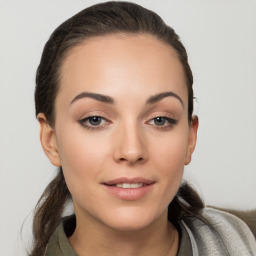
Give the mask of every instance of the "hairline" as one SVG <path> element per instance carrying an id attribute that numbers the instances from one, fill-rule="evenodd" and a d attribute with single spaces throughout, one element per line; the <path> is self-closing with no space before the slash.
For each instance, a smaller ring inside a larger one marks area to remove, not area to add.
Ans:
<path id="1" fill-rule="evenodd" d="M 84 35 L 82 36 L 73 43 L 62 52 L 62 56 L 58 64 L 59 67 L 58 67 L 56 75 L 56 86 L 55 95 L 52 114 L 52 119 L 50 124 L 54 127 L 56 118 L 56 99 L 60 91 L 60 86 L 62 74 L 63 67 L 69 56 L 69 53 L 76 48 L 83 45 L 88 41 L 93 40 L 98 38 L 102 38 L 116 36 L 124 37 L 129 36 L 146 36 L 150 38 L 150 37 L 156 39 L 164 44 L 168 46 L 172 49 L 180 63 L 181 64 L 184 75 L 185 82 L 187 86 L 188 102 L 189 100 L 189 91 L 188 80 L 184 66 L 179 56 L 178 50 L 171 44 L 166 40 L 165 40 L 156 34 L 149 31 L 140 31 L 140 30 L 132 32 L 128 31 L 116 30 L 118 31 L 108 32 L 101 32 L 90 35 Z M 56 58 L 57 60 L 57 55 Z"/>

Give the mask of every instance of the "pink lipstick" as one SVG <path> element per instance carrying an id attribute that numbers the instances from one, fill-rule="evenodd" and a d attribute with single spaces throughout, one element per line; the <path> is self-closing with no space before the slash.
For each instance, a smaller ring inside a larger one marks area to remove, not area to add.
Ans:
<path id="1" fill-rule="evenodd" d="M 130 178 L 122 177 L 120 178 L 119 178 L 102 183 L 108 192 L 119 199 L 131 201 L 134 200 L 138 200 L 144 197 L 152 190 L 155 183 L 154 181 L 139 177 L 134 178 Z"/>

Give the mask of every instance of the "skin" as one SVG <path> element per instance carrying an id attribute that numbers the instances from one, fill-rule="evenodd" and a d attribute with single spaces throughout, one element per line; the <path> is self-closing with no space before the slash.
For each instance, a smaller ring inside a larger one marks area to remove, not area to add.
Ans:
<path id="1" fill-rule="evenodd" d="M 188 107 L 188 98 L 184 71 L 175 51 L 172 47 L 149 35 L 109 35 L 86 40 L 81 44 L 71 49 L 63 63 L 61 71 L 60 89 L 55 102 L 56 118 L 54 127 L 50 127 L 43 113 L 38 114 L 41 130 L 41 141 L 44 151 L 54 166 L 62 166 L 67 185 L 72 195 L 77 221 L 76 230 L 69 240 L 78 255 L 176 255 L 178 248 L 178 232 L 167 220 L 167 208 L 179 188 L 183 174 L 184 166 L 189 163 L 195 146 L 198 123 L 196 118 L 190 124 L 187 117 Z M 136 200 L 124 200 L 110 194 L 102 183 L 121 177 L 141 177 L 154 181 L 152 188 L 146 195 Z M 105 103 L 89 97 L 81 97 L 82 92 L 102 94 L 112 98 L 115 103 Z M 149 98 L 164 92 L 171 92 L 179 97 L 167 96 L 153 103 L 147 103 Z M 88 116 L 102 116 L 100 124 L 94 126 L 87 120 Z M 166 117 L 170 119 L 162 118 L 160 124 L 155 118 Z M 177 123 L 168 122 L 173 119 Z"/>

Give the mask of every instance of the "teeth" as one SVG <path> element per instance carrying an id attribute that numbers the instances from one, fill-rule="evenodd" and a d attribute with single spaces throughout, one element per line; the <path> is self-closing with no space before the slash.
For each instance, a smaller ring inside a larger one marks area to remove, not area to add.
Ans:
<path id="1" fill-rule="evenodd" d="M 116 187 L 125 188 L 125 189 L 128 188 L 139 188 L 143 186 L 143 183 L 119 183 L 121 184 L 116 184 Z"/>

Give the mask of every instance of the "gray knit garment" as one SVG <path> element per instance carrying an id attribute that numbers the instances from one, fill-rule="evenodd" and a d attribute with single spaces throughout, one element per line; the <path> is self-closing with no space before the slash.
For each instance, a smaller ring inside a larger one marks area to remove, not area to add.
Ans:
<path id="1" fill-rule="evenodd" d="M 240 219 L 235 216 L 225 212 L 210 208 L 205 208 L 203 212 L 204 218 L 209 221 L 209 224 L 203 224 L 199 219 L 193 218 L 187 218 L 181 222 L 186 229 L 190 238 L 193 252 L 193 256 L 247 256 L 256 255 L 256 241 L 252 233 L 246 224 Z"/>

